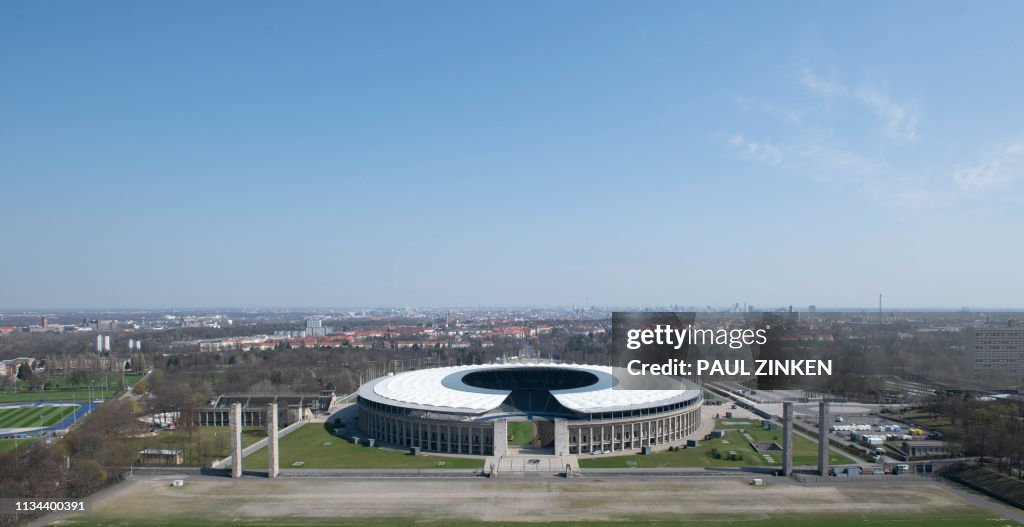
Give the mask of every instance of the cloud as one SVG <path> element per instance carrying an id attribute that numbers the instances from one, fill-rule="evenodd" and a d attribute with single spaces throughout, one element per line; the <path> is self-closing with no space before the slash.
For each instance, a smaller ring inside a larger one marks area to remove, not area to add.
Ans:
<path id="1" fill-rule="evenodd" d="M 917 131 L 918 117 L 903 106 L 895 102 L 886 94 L 872 87 L 858 89 L 856 97 L 862 103 L 883 121 L 885 134 L 894 139 L 912 141 L 917 139 Z"/>
<path id="2" fill-rule="evenodd" d="M 1005 190 L 1011 186 L 1024 175 L 1024 140 L 1006 144 L 999 148 L 986 159 L 974 165 L 963 167 L 958 167 L 954 170 L 953 179 L 957 187 L 965 191 L 980 191 Z"/>
<path id="3" fill-rule="evenodd" d="M 777 129 L 777 134 L 754 140 L 739 132 L 724 136 L 729 146 L 753 161 L 781 167 L 820 183 L 855 192 L 890 210 L 895 217 L 907 220 L 930 217 L 927 213 L 980 207 L 983 202 L 975 198 L 984 195 L 986 208 L 997 202 L 1009 206 L 1024 202 L 1024 139 L 1019 136 L 997 144 L 985 155 L 958 165 L 902 157 L 903 149 L 870 148 L 880 138 L 902 143 L 920 140 L 921 112 L 915 99 L 901 100 L 892 96 L 884 84 L 844 84 L 840 81 L 821 77 L 810 68 L 802 67 L 799 79 L 803 89 L 826 96 L 832 104 L 790 108 L 767 101 L 748 98 L 737 101 L 741 109 L 759 111 L 797 126 Z M 851 112 L 866 115 L 880 124 L 879 134 L 864 134 L 862 128 L 842 126 L 834 118 L 848 117 Z"/>
<path id="4" fill-rule="evenodd" d="M 728 143 L 733 147 L 755 160 L 775 166 L 781 165 L 784 158 L 781 150 L 772 144 L 755 142 L 746 139 L 743 134 L 735 133 L 728 138 Z"/>
<path id="5" fill-rule="evenodd" d="M 817 141 L 808 141 L 798 152 L 799 164 L 813 173 L 816 179 L 824 181 L 839 178 L 852 181 L 859 181 L 881 174 L 891 173 L 893 169 L 887 163 L 867 157 L 850 150 L 841 148 Z"/>
<path id="6" fill-rule="evenodd" d="M 847 88 L 841 83 L 834 80 L 824 79 L 816 75 L 814 71 L 807 67 L 802 67 L 801 72 L 800 81 L 804 86 L 813 91 L 822 94 L 832 96 L 845 96 L 848 92 Z"/>
<path id="7" fill-rule="evenodd" d="M 868 86 L 852 91 L 839 81 L 819 77 L 810 67 L 801 67 L 800 81 L 808 90 L 831 97 L 847 98 L 851 96 L 883 122 L 883 133 L 891 139 L 902 141 L 915 141 L 918 136 L 918 115 L 905 106 L 894 101 L 887 93 L 873 86 Z"/>

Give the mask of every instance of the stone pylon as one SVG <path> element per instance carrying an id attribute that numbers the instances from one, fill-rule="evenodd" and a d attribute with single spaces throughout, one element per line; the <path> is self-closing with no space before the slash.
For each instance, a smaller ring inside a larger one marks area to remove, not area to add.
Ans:
<path id="1" fill-rule="evenodd" d="M 819 403 L 819 411 L 818 464 L 818 471 L 821 476 L 827 476 L 829 472 L 829 433 L 830 425 L 829 406 L 827 402 L 823 401 Z"/>
<path id="2" fill-rule="evenodd" d="M 232 462 L 232 478 L 240 478 L 242 475 L 242 441 L 241 437 L 242 427 L 242 409 L 240 403 L 234 403 L 231 407 L 230 420 L 231 444 L 232 454 L 231 452 Z"/>
<path id="3" fill-rule="evenodd" d="M 268 478 L 276 478 L 279 473 L 279 458 L 278 435 L 278 412 L 276 403 L 268 404 L 267 415 L 268 458 Z"/>
<path id="4" fill-rule="evenodd" d="M 783 449 L 782 472 L 782 476 L 791 476 L 793 468 L 792 463 L 793 456 L 792 452 L 793 448 L 793 429 L 794 407 L 792 402 L 783 402 Z"/>

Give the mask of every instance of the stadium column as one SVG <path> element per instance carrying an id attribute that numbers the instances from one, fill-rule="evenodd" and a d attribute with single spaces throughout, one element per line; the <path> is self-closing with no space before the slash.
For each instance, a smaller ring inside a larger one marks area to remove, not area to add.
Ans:
<path id="1" fill-rule="evenodd" d="M 272 403 L 268 405 L 267 414 L 268 452 L 268 478 L 276 478 L 279 473 L 278 424 L 277 403 Z"/>
<path id="2" fill-rule="evenodd" d="M 494 420 L 493 441 L 493 455 L 496 457 L 504 456 L 508 455 L 508 421 L 505 419 L 500 419 L 495 421 Z"/>
<path id="3" fill-rule="evenodd" d="M 241 439 L 242 425 L 242 409 L 240 403 L 233 403 L 231 407 L 231 411 L 229 420 L 230 424 L 232 451 L 232 478 L 240 478 L 242 475 L 242 443 Z"/>
<path id="4" fill-rule="evenodd" d="M 792 472 L 792 468 L 793 430 L 793 402 L 783 402 L 783 449 L 782 476 L 790 476 Z"/>
<path id="5" fill-rule="evenodd" d="M 829 471 L 829 404 L 823 401 L 819 403 L 819 426 L 818 471 L 821 476 L 827 476 Z"/>
<path id="6" fill-rule="evenodd" d="M 569 432 L 567 420 L 563 418 L 556 418 L 554 425 L 554 439 L 555 453 L 558 455 L 567 455 L 569 452 Z"/>

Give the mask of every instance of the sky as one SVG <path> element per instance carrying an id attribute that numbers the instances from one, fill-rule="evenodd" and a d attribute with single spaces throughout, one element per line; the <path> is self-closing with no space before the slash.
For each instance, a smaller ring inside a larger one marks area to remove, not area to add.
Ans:
<path id="1" fill-rule="evenodd" d="M 0 308 L 592 305 L 767 305 L 873 306 L 882 292 L 891 307 L 1023 307 L 1024 296 L 1024 80 L 1022 2 L 400 2 L 91 2 L 15 0 L 0 7 Z"/>

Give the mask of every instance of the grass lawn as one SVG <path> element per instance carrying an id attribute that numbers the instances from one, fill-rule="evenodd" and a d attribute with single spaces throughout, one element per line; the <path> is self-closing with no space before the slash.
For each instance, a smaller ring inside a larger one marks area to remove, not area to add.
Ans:
<path id="1" fill-rule="evenodd" d="M 27 391 L 23 382 L 19 382 L 17 387 L 5 387 L 0 394 L 0 403 L 30 402 L 39 401 L 64 401 L 71 402 L 75 401 L 84 402 L 88 400 L 90 395 L 89 383 L 72 384 L 67 376 L 56 376 L 47 379 L 45 389 L 41 391 Z M 95 382 L 91 392 L 94 399 L 102 398 L 107 399 L 111 398 L 120 392 L 121 376 L 117 374 L 105 374 L 107 390 L 103 390 L 104 382 L 104 376 L 94 377 Z M 141 374 L 129 374 L 124 377 L 129 386 L 133 384 L 144 376 Z"/>
<path id="2" fill-rule="evenodd" d="M 532 421 L 512 421 L 507 423 L 508 429 L 508 444 L 511 446 L 521 446 L 526 445 L 533 441 L 535 434 L 535 429 Z"/>
<path id="3" fill-rule="evenodd" d="M 900 419 L 907 423 L 912 423 L 916 426 L 938 431 L 944 434 L 949 434 L 956 431 L 948 416 L 941 415 L 937 416 L 923 410 L 915 409 L 899 414 L 894 414 L 886 416 Z"/>
<path id="4" fill-rule="evenodd" d="M 46 389 L 62 390 L 77 389 L 83 388 L 88 389 L 91 380 L 94 386 L 103 386 L 105 383 L 108 387 L 121 385 L 121 374 L 107 373 L 102 375 L 98 374 L 83 382 L 73 383 L 69 375 L 55 375 L 46 378 Z M 126 374 L 124 377 L 128 386 L 130 386 L 142 378 L 144 374 Z"/>
<path id="5" fill-rule="evenodd" d="M 0 452 L 14 452 L 16 443 L 19 451 L 23 454 L 30 444 L 40 440 L 37 438 L 23 438 L 18 440 L 10 439 L 0 439 Z"/>
<path id="6" fill-rule="evenodd" d="M 700 441 L 700 447 L 681 449 L 674 452 L 663 451 L 647 456 L 638 455 L 620 456 L 592 456 L 585 454 L 579 456 L 581 468 L 612 468 L 701 467 L 781 466 L 782 459 L 781 451 L 765 452 L 772 460 L 765 459 L 763 454 L 755 452 L 741 429 L 755 441 L 771 441 L 775 440 L 781 444 L 781 427 L 774 432 L 760 428 L 760 420 L 730 419 L 718 419 L 715 428 L 726 430 L 725 437 Z M 794 433 L 794 450 L 793 457 L 794 465 L 817 465 L 817 443 Z M 830 457 L 830 464 L 850 464 L 856 462 L 844 454 L 831 452 Z M 730 451 L 734 451 L 742 457 L 738 460 L 724 459 Z M 712 458 L 712 449 L 722 453 L 723 459 Z M 751 424 L 725 424 L 747 422 Z"/>
<path id="7" fill-rule="evenodd" d="M 15 393 L 4 393 L 0 394 L 0 403 L 34 402 L 45 401 L 78 402 L 87 402 L 89 399 L 90 391 L 87 389 L 78 389 L 66 390 L 55 390 L 30 391 Z M 101 390 L 93 389 L 92 394 L 94 399 L 102 398 L 107 399 L 111 398 L 119 392 L 120 390 L 112 389 L 105 392 Z"/>
<path id="8" fill-rule="evenodd" d="M 136 439 L 134 449 L 138 451 L 148 448 L 182 450 L 184 457 L 184 464 L 194 466 L 207 464 L 230 455 L 230 427 L 193 427 L 191 443 L 186 430 L 159 431 L 156 436 Z M 242 434 L 243 447 L 249 446 L 265 437 L 266 433 L 262 427 L 244 427 Z"/>
<path id="9" fill-rule="evenodd" d="M 425 455 L 413 456 L 406 453 L 353 444 L 346 439 L 332 435 L 320 423 L 309 423 L 280 439 L 280 468 L 471 468 L 476 469 L 483 468 L 483 459 L 460 458 L 435 455 Z M 267 457 L 266 447 L 245 458 L 251 463 L 265 464 Z M 300 460 L 303 464 L 297 467 L 293 465 Z"/>
<path id="10" fill-rule="evenodd" d="M 0 428 L 28 428 L 49 426 L 60 422 L 78 408 L 77 406 L 44 406 L 40 407 L 0 408 Z"/>
<path id="11" fill-rule="evenodd" d="M 1004 519 L 997 519 L 990 513 L 975 508 L 929 514 L 900 517 L 882 514 L 826 514 L 814 515 L 781 513 L 773 517 L 730 516 L 725 514 L 719 516 L 695 517 L 670 521 L 645 520 L 629 521 L 561 522 L 519 522 L 511 521 L 489 522 L 454 520 L 441 521 L 416 518 L 301 518 L 289 517 L 254 520 L 235 519 L 212 522 L 205 518 L 149 518 L 126 520 L 115 518 L 86 518 L 67 521 L 61 525 L 81 527 L 117 527 L 126 526 L 181 527 L 200 524 L 212 526 L 235 527 L 274 525 L 293 526 L 388 527 L 410 527 L 428 525 L 452 527 L 618 527 L 622 525 L 631 525 L 653 527 L 719 527 L 723 526 L 796 527 L 862 527 L 866 525 L 882 527 L 930 527 L 937 526 L 960 527 L 990 527 L 1019 526 L 1019 523 Z"/>
<path id="12" fill-rule="evenodd" d="M 45 401 L 76 402 L 87 402 L 89 399 L 89 391 L 87 390 L 55 390 L 37 391 L 14 393 L 6 393 L 0 394 L 0 403 L 38 402 Z M 93 398 L 110 398 L 116 393 L 112 389 L 105 397 L 103 393 L 93 390 Z"/>

